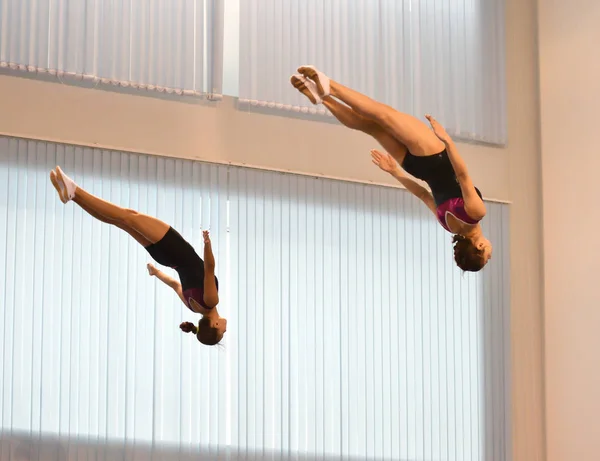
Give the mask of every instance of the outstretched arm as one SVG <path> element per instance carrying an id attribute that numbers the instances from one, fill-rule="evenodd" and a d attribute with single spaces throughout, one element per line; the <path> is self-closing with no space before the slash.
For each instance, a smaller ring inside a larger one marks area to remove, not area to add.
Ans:
<path id="1" fill-rule="evenodd" d="M 377 150 L 372 150 L 371 153 L 373 163 L 381 168 L 382 170 L 387 172 L 397 180 L 410 192 L 417 197 L 422 200 L 433 213 L 436 214 L 436 208 L 434 199 L 430 192 L 425 188 L 410 178 L 405 174 L 391 155 L 387 153 L 382 153 Z"/>
<path id="2" fill-rule="evenodd" d="M 477 192 L 470 176 L 467 170 L 466 165 L 460 156 L 456 147 L 453 141 L 449 140 L 446 144 L 446 148 L 460 186 L 465 206 L 465 210 L 470 217 L 476 220 L 482 219 L 486 214 L 486 208 L 484 202 Z"/>
<path id="3" fill-rule="evenodd" d="M 479 220 L 485 216 L 486 212 L 485 204 L 476 191 L 469 174 L 466 164 L 460 155 L 456 146 L 451 138 L 444 129 L 430 114 L 426 116 L 434 132 L 445 144 L 447 153 L 459 183 L 465 205 L 465 210 L 470 217 L 474 219 Z"/>
<path id="4" fill-rule="evenodd" d="M 165 284 L 173 289 L 177 294 L 183 303 L 186 304 L 183 295 L 182 288 L 180 282 L 159 270 L 152 264 L 148 262 L 147 267 L 150 276 L 154 276 L 161 280 Z"/>
<path id="5" fill-rule="evenodd" d="M 208 231 L 203 231 L 204 243 L 204 302 L 207 307 L 214 308 L 219 302 L 219 298 L 215 278 L 215 259 L 212 250 L 211 240 Z"/>

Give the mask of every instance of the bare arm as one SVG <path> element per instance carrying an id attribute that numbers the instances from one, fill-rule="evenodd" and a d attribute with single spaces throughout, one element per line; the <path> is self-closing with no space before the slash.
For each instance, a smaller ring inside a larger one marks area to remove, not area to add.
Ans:
<path id="1" fill-rule="evenodd" d="M 486 212 L 485 204 L 476 191 L 467 169 L 466 164 L 460 155 L 454 142 L 441 125 L 432 117 L 429 115 L 426 116 L 430 123 L 434 132 L 445 144 L 447 153 L 460 186 L 465 206 L 465 210 L 470 217 L 474 219 L 479 220 L 485 216 Z"/>
<path id="2" fill-rule="evenodd" d="M 426 206 L 436 215 L 436 209 L 435 202 L 432 195 L 428 190 L 406 175 L 399 166 L 393 157 L 387 153 L 383 154 L 376 150 L 371 151 L 373 163 L 380 167 L 382 170 L 387 172 L 397 180 L 410 192 L 425 203 Z"/>
<path id="3" fill-rule="evenodd" d="M 180 282 L 159 270 L 153 265 L 149 263 L 147 266 L 149 274 L 156 277 L 160 280 L 165 284 L 173 289 L 177 294 L 183 303 L 186 304 L 183 295 L 182 288 Z"/>
<path id="4" fill-rule="evenodd" d="M 410 192 L 425 203 L 425 204 L 435 215 L 437 212 L 435 202 L 431 193 L 425 188 L 410 178 L 398 167 L 394 171 L 390 173 L 397 180 Z"/>
<path id="5" fill-rule="evenodd" d="M 212 247 L 208 231 L 203 231 L 204 241 L 204 304 L 210 308 L 215 307 L 219 302 L 218 290 L 217 290 L 215 278 L 215 259 L 212 251 Z"/>
<path id="6" fill-rule="evenodd" d="M 456 147 L 453 141 L 449 140 L 446 144 L 446 149 L 459 183 L 463 197 L 466 213 L 472 218 L 478 220 L 482 219 L 486 213 L 486 208 L 484 202 L 478 194 L 471 179 L 464 161 L 460 156 Z"/>

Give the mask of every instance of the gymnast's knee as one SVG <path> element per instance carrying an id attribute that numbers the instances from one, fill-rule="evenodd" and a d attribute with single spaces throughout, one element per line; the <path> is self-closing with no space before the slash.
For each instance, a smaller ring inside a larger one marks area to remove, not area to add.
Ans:
<path id="1" fill-rule="evenodd" d="M 363 132 L 371 136 L 376 137 L 385 131 L 385 129 L 375 121 L 368 120 L 364 120 L 364 121 L 356 126 L 351 126 L 350 128 Z"/>
<path id="2" fill-rule="evenodd" d="M 128 227 L 134 227 L 138 217 L 139 217 L 140 213 L 135 210 L 131 209 L 124 209 L 122 215 L 120 218 L 121 225 L 122 224 Z"/>
<path id="3" fill-rule="evenodd" d="M 385 106 L 383 109 L 374 114 L 374 119 L 379 125 L 384 127 L 388 129 L 393 126 L 394 121 L 397 116 L 397 112 L 393 109 L 389 107 Z"/>

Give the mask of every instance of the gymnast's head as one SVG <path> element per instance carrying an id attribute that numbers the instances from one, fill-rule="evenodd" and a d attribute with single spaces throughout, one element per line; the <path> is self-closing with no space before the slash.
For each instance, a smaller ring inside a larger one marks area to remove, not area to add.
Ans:
<path id="1" fill-rule="evenodd" d="M 453 236 L 454 252 L 454 258 L 458 267 L 464 271 L 477 272 L 483 268 L 491 258 L 492 254 L 492 245 L 490 241 L 480 234 L 476 236 L 466 237 L 458 234 Z"/>
<path id="2" fill-rule="evenodd" d="M 212 346 L 217 345 L 222 339 L 227 327 L 227 319 L 218 316 L 203 316 L 198 325 L 196 336 L 199 342 L 205 345 Z"/>

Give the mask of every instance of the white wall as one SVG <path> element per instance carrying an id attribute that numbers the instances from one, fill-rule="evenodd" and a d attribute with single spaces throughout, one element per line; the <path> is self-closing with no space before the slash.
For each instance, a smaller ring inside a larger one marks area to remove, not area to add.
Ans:
<path id="1" fill-rule="evenodd" d="M 600 272 L 600 242 L 598 235 L 600 220 L 597 188 L 600 171 L 600 149 L 598 145 L 598 106 L 600 102 L 600 56 L 598 52 L 600 41 L 600 3 L 596 0 L 576 0 L 568 2 L 539 0 L 542 145 L 545 305 L 545 363 L 548 461 L 574 460 L 583 461 L 600 459 L 600 333 L 600 293 L 597 289 Z"/>
<path id="2" fill-rule="evenodd" d="M 368 151 L 376 144 L 367 137 L 335 125 L 236 111 L 230 99 L 217 106 L 182 103 L 146 97 L 83 89 L 11 77 L 0 76 L 0 133 L 154 154 L 260 166 L 384 183 L 390 180 L 369 164 Z M 540 232 L 539 129 L 535 0 L 507 0 L 506 20 L 509 145 L 506 149 L 461 145 L 461 149 L 478 184 L 486 197 L 511 200 L 511 300 L 513 432 L 513 460 L 526 461 L 543 459 L 543 416 Z"/>
<path id="3" fill-rule="evenodd" d="M 218 163 L 246 164 L 267 168 L 396 185 L 395 181 L 372 165 L 369 150 L 380 146 L 369 137 L 328 121 L 324 123 L 298 118 L 290 118 L 288 113 L 260 114 L 243 107 L 238 110 L 234 99 L 226 98 L 218 104 L 192 100 L 161 99 L 142 93 L 125 94 L 101 90 L 92 91 L 88 89 L 21 78 L 0 76 L 0 97 L 4 106 L 20 109 L 0 112 L 0 133 L 91 146 L 111 147 L 117 150 L 203 160 Z M 505 152 L 499 148 L 464 145 L 463 151 L 486 197 L 507 200 L 509 179 Z"/>

